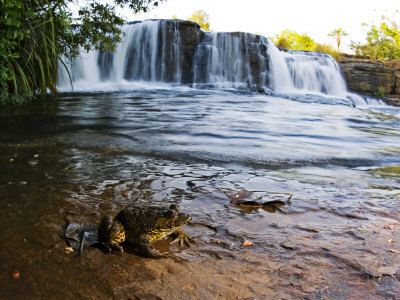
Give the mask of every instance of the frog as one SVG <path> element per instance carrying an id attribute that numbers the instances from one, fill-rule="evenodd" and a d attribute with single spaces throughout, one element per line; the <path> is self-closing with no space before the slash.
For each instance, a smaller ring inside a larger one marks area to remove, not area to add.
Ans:
<path id="1" fill-rule="evenodd" d="M 123 225 L 117 220 L 115 220 L 111 215 L 105 215 L 101 220 L 97 232 L 99 242 L 110 254 L 113 248 L 117 248 L 120 252 L 122 256 L 124 251 L 122 246 L 119 244 L 125 242 L 125 230 Z"/>
<path id="2" fill-rule="evenodd" d="M 168 253 L 163 253 L 154 247 L 155 242 L 170 236 L 175 238 L 171 243 L 179 242 L 181 246 L 185 245 L 191 246 L 190 241 L 193 241 L 188 236 L 180 227 L 188 223 L 193 219 L 190 215 L 185 213 L 179 212 L 180 208 L 177 204 L 172 204 L 169 208 L 165 208 L 152 206 L 146 207 L 130 206 L 123 209 L 113 218 L 104 217 L 100 223 L 99 228 L 99 241 L 104 245 L 110 248 L 118 248 L 123 254 L 123 249 L 121 245 L 122 241 L 121 237 L 123 231 L 124 241 L 133 245 L 137 248 L 142 255 L 155 258 L 168 256 Z M 107 228 L 107 230 L 100 230 L 100 228 Z"/>

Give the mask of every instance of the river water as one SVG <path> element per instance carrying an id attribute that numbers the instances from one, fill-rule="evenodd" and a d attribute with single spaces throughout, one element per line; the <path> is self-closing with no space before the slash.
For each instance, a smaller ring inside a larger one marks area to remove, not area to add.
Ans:
<path id="1" fill-rule="evenodd" d="M 399 296 L 400 206 L 400 109 L 375 102 L 371 105 L 355 105 L 342 100 L 314 94 L 268 96 L 239 90 L 210 90 L 138 83 L 134 89 L 109 92 L 67 93 L 21 107 L 2 109 L 0 116 L 0 220 L 1 224 L 0 239 L 0 291 L 4 299 L 75 297 L 84 299 L 141 297 L 182 298 L 279 298 L 336 299 L 366 297 L 394 299 Z M 64 233 L 67 224 L 72 221 L 83 224 L 98 223 L 103 214 L 114 214 L 127 205 L 166 205 L 177 202 L 182 210 L 193 215 L 193 222 L 183 228 L 196 242 L 190 247 L 170 246 L 172 258 L 156 260 L 142 258 L 128 248 L 124 256 L 108 255 L 94 247 L 85 248 L 83 257 L 65 253 L 66 243 Z M 291 201 L 284 206 L 253 209 L 238 207 L 230 203 L 228 196 L 243 190 L 251 191 L 262 200 L 285 200 L 292 194 Z M 20 279 L 12 279 L 10 274 L 16 268 L 20 274 Z M 248 240 L 254 245 L 243 248 L 242 243 Z"/>

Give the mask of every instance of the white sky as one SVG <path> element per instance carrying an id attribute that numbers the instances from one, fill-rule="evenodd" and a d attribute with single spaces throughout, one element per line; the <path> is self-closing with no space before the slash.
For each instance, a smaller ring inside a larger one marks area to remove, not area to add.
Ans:
<path id="1" fill-rule="evenodd" d="M 188 0 L 167 0 L 160 3 L 158 7 L 146 14 L 132 15 L 128 12 L 123 13 L 128 20 L 140 20 L 152 18 L 172 18 L 174 15 L 180 19 L 188 19 L 195 10 L 203 10 L 209 15 L 210 27 L 211 31 L 238 31 L 256 33 L 269 37 L 277 34 L 286 29 L 294 30 L 299 33 L 305 33 L 311 37 L 317 42 L 334 45 L 334 40 L 327 36 L 329 32 L 340 27 L 350 35 L 342 39 L 342 51 L 349 51 L 347 47 L 351 40 L 365 42 L 366 28 L 360 24 L 364 22 L 369 24 L 380 21 L 382 15 L 390 16 L 400 25 L 400 20 L 395 20 L 395 11 L 400 9 L 400 0 L 335 0 L 331 1 L 317 0 Z M 400 14 L 396 14 L 398 19 Z"/>

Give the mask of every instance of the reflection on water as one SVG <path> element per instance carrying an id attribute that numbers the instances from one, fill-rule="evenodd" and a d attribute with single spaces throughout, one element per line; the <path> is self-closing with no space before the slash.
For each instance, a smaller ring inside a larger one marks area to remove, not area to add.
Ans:
<path id="1" fill-rule="evenodd" d="M 124 205 L 139 205 L 179 203 L 182 209 L 193 216 L 193 223 L 184 229 L 198 241 L 195 247 L 182 251 L 177 247 L 173 248 L 180 256 L 192 261 L 211 258 L 228 258 L 243 252 L 242 241 L 249 240 L 255 244 L 248 250 L 259 255 L 272 255 L 277 262 L 300 266 L 315 272 L 316 268 L 338 264 L 364 277 L 395 273 L 400 266 L 395 255 L 387 249 L 400 250 L 398 243 L 389 247 L 384 243 L 399 236 L 390 226 L 398 231 L 400 190 L 399 174 L 400 162 L 399 109 L 386 106 L 360 109 L 340 104 L 328 104 L 233 92 L 202 91 L 182 88 L 99 94 L 65 94 L 45 102 L 1 112 L 0 167 L 0 218 L 1 226 L 0 239 L 8 245 L 0 249 L 0 264 L 4 270 L 0 282 L 6 282 L 9 269 L 16 268 L 35 277 L 41 272 L 58 272 L 59 263 L 72 273 L 80 269 L 78 262 L 54 255 L 55 248 L 64 246 L 63 231 L 67 221 L 74 220 L 84 223 L 96 223 L 106 212 L 115 215 Z M 230 204 L 227 194 L 233 194 L 241 190 L 249 190 L 264 201 L 286 199 L 288 193 L 294 194 L 291 203 L 274 208 L 245 208 Z M 25 286 L 9 289 L 2 283 L 0 287 L 10 296 L 17 291 L 23 295 L 38 289 L 27 279 Z M 396 289 L 396 280 L 388 279 L 385 294 L 377 285 L 369 288 L 379 295 L 388 295 Z M 54 289 L 63 284 L 74 282 L 65 273 L 52 283 Z M 324 275 L 328 279 L 343 276 L 339 269 Z M 293 296 L 296 288 L 288 287 L 286 293 Z M 320 281 L 311 276 L 307 284 Z M 39 287 L 47 284 L 40 280 Z"/>

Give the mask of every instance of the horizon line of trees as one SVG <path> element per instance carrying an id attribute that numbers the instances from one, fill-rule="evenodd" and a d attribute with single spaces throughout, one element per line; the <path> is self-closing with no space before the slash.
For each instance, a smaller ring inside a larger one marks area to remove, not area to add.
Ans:
<path id="1" fill-rule="evenodd" d="M 361 26 L 367 27 L 366 38 L 366 43 L 351 41 L 349 48 L 354 51 L 355 55 L 375 60 L 385 61 L 395 59 L 400 59 L 400 30 L 399 25 L 393 20 L 383 15 L 379 24 L 371 24 L 371 25 L 364 23 Z M 336 28 L 327 35 L 335 40 L 337 47 L 336 51 L 332 46 L 324 44 L 316 43 L 311 37 L 306 34 L 300 34 L 293 30 L 284 30 L 280 33 L 270 38 L 276 45 L 283 49 L 299 50 L 325 52 L 331 55 L 336 59 L 339 59 L 341 41 L 344 36 L 350 35 L 341 28 Z"/>

